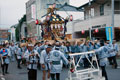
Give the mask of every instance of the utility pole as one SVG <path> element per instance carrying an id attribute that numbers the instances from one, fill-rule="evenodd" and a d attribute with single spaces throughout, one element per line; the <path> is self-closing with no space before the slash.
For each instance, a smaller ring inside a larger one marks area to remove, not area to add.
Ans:
<path id="1" fill-rule="evenodd" d="M 38 40 L 40 40 L 40 36 L 39 25 L 36 25 L 37 31 Z M 35 4 L 36 14 L 36 21 L 38 19 L 37 12 L 37 0 L 35 0 Z"/>
<path id="2" fill-rule="evenodd" d="M 90 40 L 92 39 L 92 35 L 91 34 L 92 28 L 90 26 L 89 30 L 89 34 Z"/>
<path id="3" fill-rule="evenodd" d="M 1 24 L 2 26 L 1 21 L 1 16 L 2 15 L 1 11 L 2 13 L 1 8 L 0 6 L 0 30 L 1 28 Z"/>
<path id="4" fill-rule="evenodd" d="M 113 40 L 115 38 L 115 34 L 114 27 L 114 0 L 111 1 L 112 8 L 111 9 L 112 13 L 112 17 L 111 22 L 112 20 L 111 24 L 112 22 L 111 27 L 112 25 L 112 30 Z"/>
<path id="5" fill-rule="evenodd" d="M 92 27 L 90 25 L 89 31 L 89 35 L 90 41 L 92 38 L 92 32 L 91 34 Z M 89 26 L 91 23 L 90 19 L 91 17 L 91 13 L 90 11 L 89 20 Z M 89 7 L 91 12 L 91 6 L 90 8 L 91 4 L 91 0 L 89 0 Z"/>

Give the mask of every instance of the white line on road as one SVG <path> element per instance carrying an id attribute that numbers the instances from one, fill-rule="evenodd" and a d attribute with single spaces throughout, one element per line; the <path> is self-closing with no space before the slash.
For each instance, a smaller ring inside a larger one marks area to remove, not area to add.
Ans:
<path id="1" fill-rule="evenodd" d="M 1 80 L 5 80 L 6 79 L 2 77 Z"/>
<path id="2" fill-rule="evenodd" d="M 5 79 L 1 73 L 0 75 L 1 79 L 0 77 L 1 80 L 5 80 Z"/>

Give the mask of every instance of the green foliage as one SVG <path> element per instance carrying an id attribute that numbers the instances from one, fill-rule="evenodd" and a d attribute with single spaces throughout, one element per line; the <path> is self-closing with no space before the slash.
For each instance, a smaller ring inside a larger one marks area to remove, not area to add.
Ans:
<path id="1" fill-rule="evenodd" d="M 90 40 L 90 39 L 89 35 L 86 39 L 86 40 Z"/>
<path id="2" fill-rule="evenodd" d="M 22 24 L 22 23 L 26 21 L 26 15 L 24 15 L 19 21 L 19 22 L 15 31 L 16 35 L 16 41 L 19 41 L 20 39 L 20 34 L 21 30 L 20 32 Z"/>

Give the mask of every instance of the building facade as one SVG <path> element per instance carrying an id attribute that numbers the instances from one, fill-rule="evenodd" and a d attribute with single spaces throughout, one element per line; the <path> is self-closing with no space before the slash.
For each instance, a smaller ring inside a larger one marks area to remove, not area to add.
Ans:
<path id="1" fill-rule="evenodd" d="M 20 31 L 21 37 L 21 39 L 24 38 L 28 37 L 27 36 L 27 27 L 26 22 L 23 22 L 21 26 L 21 31 L 20 29 L 21 33 Z"/>
<path id="2" fill-rule="evenodd" d="M 18 24 L 16 24 L 10 27 L 11 35 L 11 41 L 14 41 L 15 43 L 16 39 L 15 35 L 16 36 L 15 34 L 15 30 Z"/>
<path id="3" fill-rule="evenodd" d="M 11 35 L 8 29 L 0 29 L 0 41 L 10 40 L 10 35 Z"/>
<path id="4" fill-rule="evenodd" d="M 90 29 L 91 31 L 91 35 L 92 37 L 101 38 L 106 38 L 105 27 L 111 27 L 112 25 L 112 13 L 111 6 L 112 8 L 111 1 L 112 0 L 94 0 L 90 3 L 87 3 L 79 7 L 78 9 L 83 9 L 84 11 L 84 20 L 80 21 L 73 22 L 71 25 L 72 25 L 71 29 L 73 29 L 71 33 L 72 35 L 73 33 L 73 38 L 77 38 L 84 37 L 84 38 L 89 37 L 90 33 Z M 120 30 L 120 21 L 119 23 L 120 19 L 120 2 L 119 0 L 115 0 L 114 13 L 114 19 L 115 35 L 116 39 L 119 35 L 120 38 L 120 34 L 118 34 Z M 95 33 L 95 29 L 98 29 L 99 32 L 97 33 Z M 80 33 L 84 30 L 85 32 L 85 34 Z M 69 29 L 69 26 L 68 27 Z"/>
<path id="5" fill-rule="evenodd" d="M 37 35 L 36 31 L 37 29 L 35 23 L 35 18 L 31 16 L 33 15 L 32 12 L 32 6 L 34 6 L 35 8 L 36 0 L 29 0 L 26 4 L 26 16 L 27 28 L 28 32 L 26 33 L 28 33 L 27 37 L 30 37 L 30 34 L 33 34 L 35 36 L 36 33 Z M 34 8 L 34 10 L 35 10 L 35 9 Z M 34 15 L 35 15 L 35 14 L 34 13 Z"/>

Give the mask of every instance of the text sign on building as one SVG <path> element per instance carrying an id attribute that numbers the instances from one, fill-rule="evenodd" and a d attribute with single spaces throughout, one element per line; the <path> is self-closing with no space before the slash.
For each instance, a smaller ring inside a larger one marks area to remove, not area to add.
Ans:
<path id="1" fill-rule="evenodd" d="M 32 19 L 36 19 L 36 5 L 34 4 L 32 5 L 31 6 L 31 17 Z"/>
<path id="2" fill-rule="evenodd" d="M 106 27 L 106 35 L 107 41 L 108 39 L 111 43 L 113 38 L 112 31 L 112 27 Z"/>

